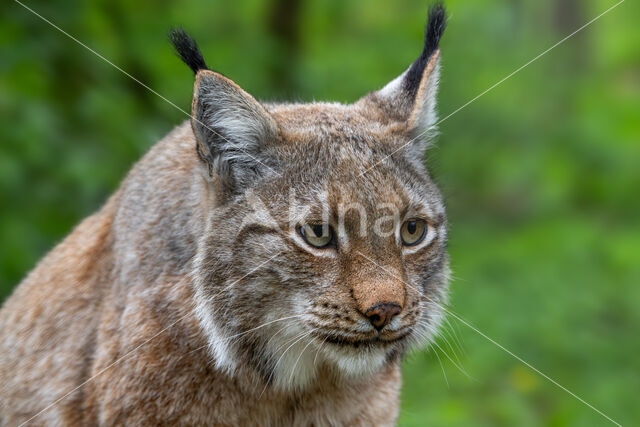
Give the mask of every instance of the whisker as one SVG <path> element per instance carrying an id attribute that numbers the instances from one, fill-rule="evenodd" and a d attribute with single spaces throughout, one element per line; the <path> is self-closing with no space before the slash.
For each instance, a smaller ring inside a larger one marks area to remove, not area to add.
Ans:
<path id="1" fill-rule="evenodd" d="M 281 349 L 290 343 L 297 340 L 299 338 L 300 338 L 306 334 L 307 334 L 308 331 L 303 331 L 292 337 L 287 339 L 284 343 L 280 344 L 275 350 L 274 353 L 278 353 L 280 349 Z"/>
<path id="2" fill-rule="evenodd" d="M 445 335 L 441 333 L 440 335 L 447 344 L 452 351 L 454 355 L 460 364 L 460 358 L 456 351 L 456 347 L 461 353 L 466 354 L 454 328 L 446 315 L 442 317 L 449 327 L 449 328 L 443 327 L 446 325 L 442 324 L 441 330 L 447 332 L 452 339 L 456 345 L 454 347 Z M 436 307 L 441 308 L 446 314 L 446 309 L 440 304 L 432 300 L 428 296 L 423 296 L 430 301 L 427 301 L 436 305 Z M 427 309 L 425 301 L 420 301 L 421 306 L 423 309 Z"/>
<path id="3" fill-rule="evenodd" d="M 457 363 L 452 359 L 449 355 L 437 342 L 435 338 L 431 340 L 431 344 L 438 348 L 457 369 L 470 379 L 475 380 L 477 380 L 475 378 L 471 376 Z M 428 324 L 422 321 L 418 323 L 424 326 L 429 326 Z"/>
<path id="4" fill-rule="evenodd" d="M 314 363 L 314 368 L 315 368 L 318 355 L 325 343 L 328 338 L 328 336 L 326 336 L 319 346 L 317 351 L 316 352 L 316 356 L 315 354 L 313 365 Z"/>
<path id="5" fill-rule="evenodd" d="M 466 352 L 462 343 L 461 339 L 459 339 L 457 332 L 461 333 L 459 329 L 455 326 L 459 326 L 456 324 L 452 324 L 447 316 L 443 316 L 444 319 L 447 323 L 453 335 L 453 337 L 456 342 L 459 349 L 462 353 L 466 355 Z"/>
<path id="6" fill-rule="evenodd" d="M 285 325 L 284 327 L 280 328 L 277 332 L 272 335 L 266 343 L 264 347 L 267 348 L 273 339 L 283 331 L 289 327 L 289 325 Z"/>
<path id="7" fill-rule="evenodd" d="M 441 360 L 439 356 L 436 348 L 434 348 L 434 353 L 440 365 L 445 381 L 447 385 L 447 388 L 451 388 L 450 387 L 446 373 L 443 365 Z"/>
<path id="8" fill-rule="evenodd" d="M 191 354 L 204 348 L 209 346 L 209 343 L 202 345 L 184 354 L 182 357 L 185 357 Z"/>
<path id="9" fill-rule="evenodd" d="M 475 381 L 476 379 L 468 374 L 465 370 L 456 363 L 442 348 L 438 345 L 436 341 L 433 341 L 432 344 L 434 345 L 443 352 L 443 353 L 456 368 L 461 372 L 468 378 Z"/>
<path id="10" fill-rule="evenodd" d="M 439 338 L 443 339 L 446 344 L 447 344 L 448 348 L 452 350 L 453 355 L 458 363 L 462 365 L 462 363 L 456 352 L 454 347 L 451 344 L 447 338 L 444 334 L 439 334 Z"/>
<path id="11" fill-rule="evenodd" d="M 296 318 L 302 317 L 303 315 L 301 314 L 297 314 L 299 315 L 294 315 L 285 317 L 278 319 L 266 322 L 258 326 L 237 334 L 231 336 L 223 339 L 223 341 L 230 340 L 237 337 L 241 336 L 259 329 L 271 324 L 281 321 Z"/>

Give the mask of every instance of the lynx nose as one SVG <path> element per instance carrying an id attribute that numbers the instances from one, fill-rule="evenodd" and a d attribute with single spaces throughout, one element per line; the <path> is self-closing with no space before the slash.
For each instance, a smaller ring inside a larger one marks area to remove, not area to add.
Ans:
<path id="1" fill-rule="evenodd" d="M 371 323 L 378 331 L 385 327 L 392 319 L 396 315 L 401 311 L 401 307 L 397 304 L 393 303 L 381 303 L 371 307 L 364 313 Z"/>

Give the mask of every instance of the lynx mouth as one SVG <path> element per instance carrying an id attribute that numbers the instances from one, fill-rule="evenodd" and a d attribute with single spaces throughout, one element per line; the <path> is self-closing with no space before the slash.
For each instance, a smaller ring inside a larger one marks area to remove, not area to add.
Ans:
<path id="1" fill-rule="evenodd" d="M 319 333 L 315 336 L 325 342 L 343 347 L 361 348 L 374 347 L 383 347 L 388 346 L 403 340 L 412 332 L 410 331 L 405 331 L 399 334 L 394 334 L 394 336 L 386 338 L 379 335 L 371 338 L 364 339 L 339 335 Z"/>

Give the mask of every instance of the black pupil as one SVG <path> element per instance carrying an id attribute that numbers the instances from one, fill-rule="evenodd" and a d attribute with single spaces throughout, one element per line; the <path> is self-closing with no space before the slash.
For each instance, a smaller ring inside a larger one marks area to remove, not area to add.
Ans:
<path id="1" fill-rule="evenodd" d="M 415 234 L 415 233 L 417 229 L 417 225 L 416 221 L 409 221 L 407 225 L 407 231 L 411 234 Z"/>
<path id="2" fill-rule="evenodd" d="M 311 227 L 316 237 L 322 237 L 323 235 L 323 226 L 319 224 L 320 225 L 312 225 Z"/>

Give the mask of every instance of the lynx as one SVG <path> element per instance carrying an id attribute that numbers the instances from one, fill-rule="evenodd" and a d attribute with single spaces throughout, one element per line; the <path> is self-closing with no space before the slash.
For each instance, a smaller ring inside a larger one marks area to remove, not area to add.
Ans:
<path id="1" fill-rule="evenodd" d="M 435 103 L 439 72 L 439 42 L 445 26 L 445 10 L 438 4 L 429 9 L 423 51 L 407 70 L 387 85 L 349 105 L 334 103 L 284 104 L 260 103 L 227 77 L 208 68 L 194 40 L 178 29 L 169 36 L 179 56 L 195 73 L 192 117 L 161 140 L 134 166 L 120 186 L 99 211 L 83 221 L 28 274 L 0 310 L 0 425 L 393 425 L 397 418 L 401 380 L 400 363 L 407 351 L 432 339 L 439 325 L 448 287 L 447 225 L 443 201 L 422 160 L 436 124 Z"/>

